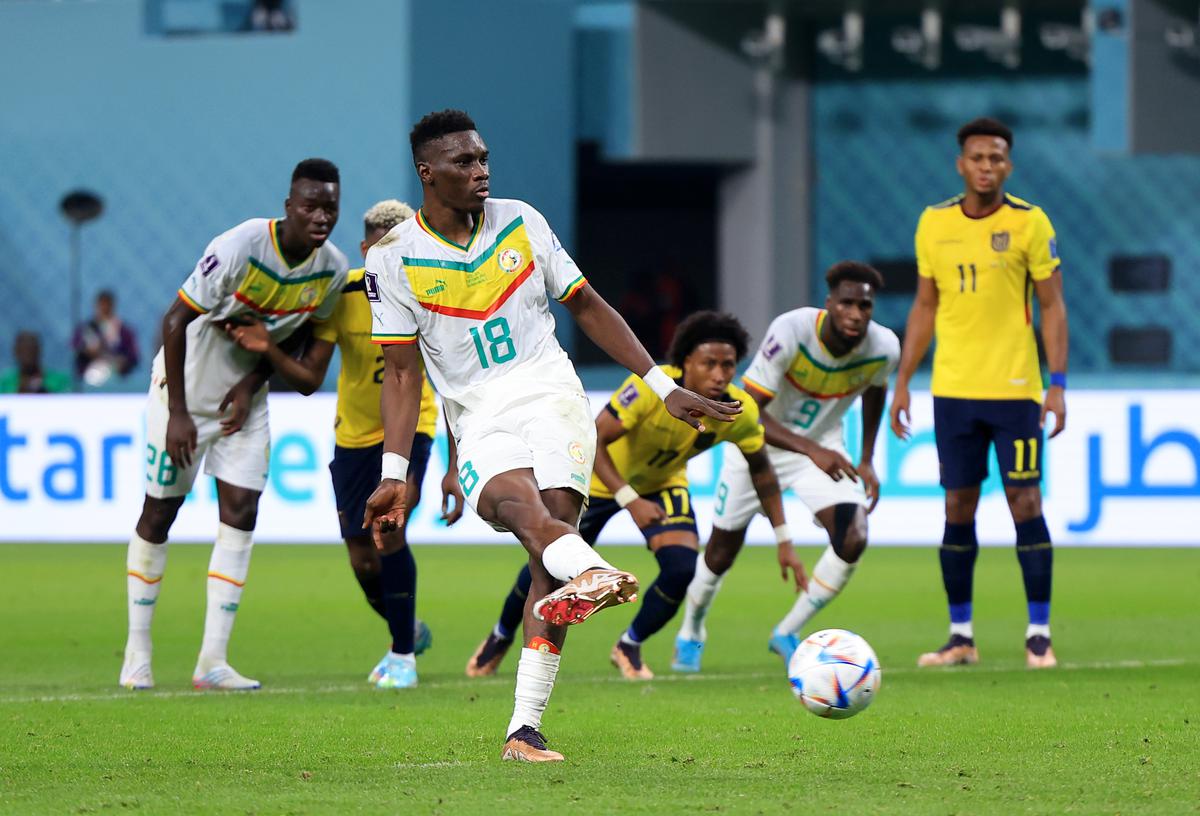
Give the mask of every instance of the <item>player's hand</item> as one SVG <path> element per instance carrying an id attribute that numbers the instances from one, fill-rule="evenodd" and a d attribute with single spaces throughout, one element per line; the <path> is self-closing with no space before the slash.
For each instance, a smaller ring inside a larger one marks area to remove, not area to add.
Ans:
<path id="1" fill-rule="evenodd" d="M 368 499 L 366 505 L 362 527 L 371 529 L 376 548 L 383 551 L 382 536 L 398 531 L 405 524 L 406 504 L 406 482 L 394 479 L 383 479 Z"/>
<path id="2" fill-rule="evenodd" d="M 668 519 L 664 508 L 653 502 L 643 498 L 638 498 L 630 503 L 626 508 L 639 529 L 645 529 L 653 525 L 663 523 Z"/>
<path id="3" fill-rule="evenodd" d="M 191 466 L 194 453 L 197 447 L 197 429 L 189 413 L 184 411 L 170 413 L 167 425 L 165 445 L 167 454 L 178 467 L 187 468 Z"/>
<path id="4" fill-rule="evenodd" d="M 880 489 L 880 483 L 872 464 L 869 462 L 860 462 L 857 468 L 858 475 L 862 482 L 865 493 L 870 503 L 867 509 L 868 514 L 872 512 L 879 501 Z"/>
<path id="5" fill-rule="evenodd" d="M 803 563 L 798 557 L 791 542 L 785 542 L 778 545 L 777 555 L 783 581 L 788 582 L 788 570 L 791 570 L 797 594 L 807 588 L 808 580 Z"/>
<path id="6" fill-rule="evenodd" d="M 846 457 L 835 451 L 822 447 L 818 447 L 807 455 L 817 467 L 823 471 L 835 481 L 839 481 L 845 477 L 857 482 L 858 474 L 856 470 Z"/>
<path id="7" fill-rule="evenodd" d="M 240 322 L 236 323 L 228 321 L 223 325 L 229 338 L 242 348 L 253 353 L 265 353 L 269 348 L 272 341 L 264 323 L 247 316 Z"/>
<path id="8" fill-rule="evenodd" d="M 250 385 L 243 380 L 233 386 L 226 395 L 219 406 L 219 413 L 226 414 L 220 423 L 222 436 L 228 436 L 234 434 L 242 428 L 248 416 L 255 392 Z"/>
<path id="9" fill-rule="evenodd" d="M 667 411 L 674 417 L 688 424 L 700 432 L 704 431 L 705 427 L 701 418 L 707 416 L 721 422 L 732 422 L 742 410 L 740 401 L 720 402 L 709 399 L 681 387 L 672 391 L 664 402 Z"/>
<path id="10" fill-rule="evenodd" d="M 897 384 L 894 390 L 889 411 L 891 429 L 896 437 L 902 440 L 907 440 L 911 437 L 910 398 L 909 390 L 906 385 Z"/>
<path id="11" fill-rule="evenodd" d="M 1060 434 L 1065 428 L 1066 418 L 1065 391 L 1061 386 L 1052 386 L 1047 390 L 1041 410 L 1040 425 L 1044 429 L 1047 413 L 1053 413 L 1055 417 L 1054 430 L 1049 434 L 1049 438 L 1053 438 Z"/>
<path id="12" fill-rule="evenodd" d="M 447 526 L 451 526 L 461 519 L 464 511 L 465 498 L 458 480 L 456 471 L 450 469 L 443 477 L 441 485 L 442 494 L 441 513 L 440 518 Z"/>

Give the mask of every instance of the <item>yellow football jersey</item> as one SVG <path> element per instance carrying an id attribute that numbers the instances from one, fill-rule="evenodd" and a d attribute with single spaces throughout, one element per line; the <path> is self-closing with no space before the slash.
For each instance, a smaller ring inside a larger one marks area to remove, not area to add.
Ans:
<path id="1" fill-rule="evenodd" d="M 338 446 L 349 448 L 369 447 L 383 441 L 384 433 L 380 413 L 380 400 L 384 369 L 384 362 L 380 347 L 372 342 L 372 317 L 364 286 L 364 268 L 350 270 L 347 283 L 330 320 L 313 328 L 316 338 L 336 343 L 341 353 L 341 367 L 338 378 L 335 441 Z M 423 382 L 417 432 L 433 437 L 436 430 L 438 412 L 435 394 L 427 377 Z"/>
<path id="2" fill-rule="evenodd" d="M 1043 210 L 1011 195 L 1005 195 L 1004 205 L 984 218 L 970 218 L 961 211 L 962 195 L 925 209 L 918 224 L 915 241 L 919 275 L 934 279 L 939 298 L 935 326 L 936 340 L 931 391 L 936 396 L 972 399 L 1043 399 L 1043 389 L 1032 322 L 1033 282 L 1048 279 L 1060 266 L 1053 227 Z"/>
<path id="3" fill-rule="evenodd" d="M 662 401 L 637 375 L 630 375 L 611 398 L 605 409 L 614 415 L 626 430 L 625 434 L 607 447 L 608 451 L 622 477 L 640 494 L 644 495 L 669 487 L 688 487 L 686 465 L 688 460 L 721 442 L 733 442 L 746 455 L 761 450 L 765 443 L 765 432 L 759 420 L 758 406 L 746 392 L 731 384 L 727 391 L 729 400 L 741 400 L 743 410 L 732 423 L 711 421 L 703 434 L 669 414 Z M 594 473 L 589 494 L 594 498 L 612 498 L 613 494 Z M 664 371 L 678 381 L 683 374 L 679 368 L 663 365 Z"/>

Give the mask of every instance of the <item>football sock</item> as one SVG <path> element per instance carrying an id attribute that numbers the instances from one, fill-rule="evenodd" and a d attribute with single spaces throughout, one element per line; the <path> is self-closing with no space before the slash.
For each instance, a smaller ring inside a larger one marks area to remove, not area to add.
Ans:
<path id="1" fill-rule="evenodd" d="M 547 571 L 557 580 L 565 582 L 592 568 L 615 569 L 612 565 L 599 556 L 577 533 L 570 533 L 560 537 L 549 544 L 542 553 L 542 562 Z"/>
<path id="2" fill-rule="evenodd" d="M 383 599 L 382 580 L 379 572 L 362 572 L 356 571 L 355 576 L 369 605 L 378 614 L 386 621 L 387 615 Z"/>
<path id="3" fill-rule="evenodd" d="M 951 633 L 973 638 L 972 618 L 973 574 L 978 552 L 978 546 L 974 522 L 966 524 L 953 524 L 946 522 L 944 530 L 943 542 L 939 552 L 944 587 L 947 596 L 951 625 Z"/>
<path id="4" fill-rule="evenodd" d="M 696 562 L 694 576 L 687 589 L 684 614 L 679 634 L 681 638 L 694 641 L 706 641 L 704 621 L 711 603 L 721 584 L 723 578 L 711 571 L 703 557 L 699 557 Z"/>
<path id="5" fill-rule="evenodd" d="M 1052 576 L 1053 553 L 1050 535 L 1043 516 L 1039 516 L 1016 524 L 1017 555 L 1022 571 L 1027 602 L 1030 629 L 1026 637 L 1039 634 L 1049 637 L 1049 623 Z M 1035 632 L 1031 627 L 1039 627 Z"/>
<path id="6" fill-rule="evenodd" d="M 552 691 L 559 665 L 561 656 L 551 650 L 534 649 L 526 647 L 522 649 L 517 671 L 514 711 L 506 732 L 506 738 L 523 726 L 529 726 L 540 730 L 542 715 L 546 708 Z"/>
<path id="7" fill-rule="evenodd" d="M 381 556 L 381 583 L 387 622 L 392 638 L 392 653 L 407 654 L 414 652 L 415 600 L 417 568 L 410 546 L 405 546 L 398 551 Z"/>
<path id="8" fill-rule="evenodd" d="M 494 630 L 496 636 L 505 640 L 512 640 L 522 621 L 526 602 L 532 581 L 530 567 L 526 564 L 521 570 L 514 584 L 504 602 L 500 618 Z"/>
<path id="9" fill-rule="evenodd" d="M 201 661 L 210 666 L 227 662 L 227 647 L 246 580 L 252 547 L 252 532 L 240 530 L 221 523 L 210 560 L 207 582 L 207 605 L 204 634 L 201 650 Z"/>
<path id="10" fill-rule="evenodd" d="M 150 630 L 157 599 L 160 592 L 167 556 L 167 543 L 156 544 L 146 541 L 135 533 L 131 537 L 127 552 L 127 586 L 129 631 L 127 645 L 127 651 L 151 652 L 152 648 Z"/>
<path id="11" fill-rule="evenodd" d="M 635 643 L 643 642 L 663 628 L 672 618 L 687 595 L 688 588 L 695 574 L 698 551 L 685 546 L 673 545 L 661 547 L 654 553 L 660 567 L 660 573 L 647 592 L 642 595 L 639 609 L 629 628 L 629 633 Z"/>
<path id="12" fill-rule="evenodd" d="M 809 580 L 808 588 L 803 591 L 790 610 L 775 628 L 775 633 L 782 635 L 798 633 L 811 617 L 835 598 L 846 584 L 857 566 L 842 560 L 830 545 L 824 552 L 815 566 Z"/>

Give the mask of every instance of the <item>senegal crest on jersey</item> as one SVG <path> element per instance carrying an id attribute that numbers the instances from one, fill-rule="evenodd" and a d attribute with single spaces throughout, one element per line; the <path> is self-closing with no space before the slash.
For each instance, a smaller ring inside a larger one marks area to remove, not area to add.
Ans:
<path id="1" fill-rule="evenodd" d="M 403 257 L 404 270 L 419 305 L 430 311 L 446 315 L 476 319 L 486 319 L 500 308 L 534 271 L 533 250 L 522 219 L 519 215 L 500 232 L 491 247 L 469 262 Z"/>

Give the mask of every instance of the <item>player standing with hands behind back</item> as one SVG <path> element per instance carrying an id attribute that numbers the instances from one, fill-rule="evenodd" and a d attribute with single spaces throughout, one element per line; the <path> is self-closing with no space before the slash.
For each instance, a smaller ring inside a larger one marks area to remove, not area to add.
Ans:
<path id="1" fill-rule="evenodd" d="M 908 320 L 891 413 L 892 431 L 902 438 L 909 436 L 909 383 L 936 331 L 937 343 L 933 364 L 934 427 L 943 487 L 946 491 L 946 523 L 940 558 L 951 621 L 949 641 L 938 650 L 919 656 L 918 666 L 973 664 L 979 660 L 972 629 L 972 584 L 978 548 L 974 523 L 990 445 L 995 445 L 1009 507 L 1016 527 L 1017 553 L 1023 574 L 1029 617 L 1026 639 L 1027 664 L 1031 669 L 1057 666 L 1050 638 L 1049 619 L 1052 567 L 1051 541 L 1041 506 L 1042 429 L 1048 412 L 1056 415 L 1051 439 L 1064 429 L 1068 330 L 1055 232 L 1043 210 L 1004 192 L 1003 186 L 1011 171 L 1012 131 L 995 119 L 983 118 L 966 123 L 957 133 L 961 151 L 956 164 L 966 192 L 924 210 L 916 230 L 919 287 Z M 1044 396 L 1032 321 L 1032 292 L 1036 292 L 1041 311 L 1043 339 L 1051 376 Z"/>
<path id="2" fill-rule="evenodd" d="M 588 492 L 597 435 L 586 395 L 569 359 L 556 341 L 548 297 L 564 304 L 584 333 L 622 365 L 641 376 L 674 416 L 703 431 L 702 416 L 729 421 L 741 411 L 738 404 L 716 402 L 679 387 L 650 357 L 619 314 L 590 287 L 539 212 L 525 202 L 489 198 L 489 152 L 469 115 L 450 109 L 424 116 L 409 136 L 424 199 L 416 217 L 397 226 L 369 250 L 364 281 L 372 305 L 374 341 L 384 345 L 385 369 L 381 405 L 385 436 L 381 484 L 368 500 L 365 524 L 377 523 L 380 535 L 405 523 L 405 471 L 419 412 L 422 357 L 440 396 L 458 448 L 459 480 L 468 503 L 492 526 L 513 532 L 528 552 L 533 580 L 524 619 L 525 643 L 518 666 L 514 709 L 501 757 L 521 761 L 562 761 L 563 755 L 547 749 L 540 727 L 559 666 L 566 625 L 583 621 L 595 611 L 636 598 L 637 579 L 606 562 L 578 535 L 577 524 Z"/>

